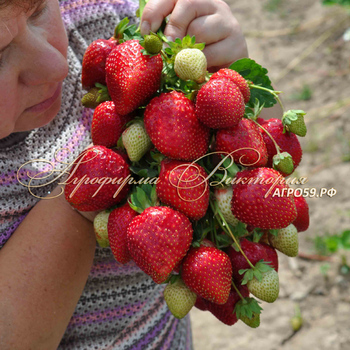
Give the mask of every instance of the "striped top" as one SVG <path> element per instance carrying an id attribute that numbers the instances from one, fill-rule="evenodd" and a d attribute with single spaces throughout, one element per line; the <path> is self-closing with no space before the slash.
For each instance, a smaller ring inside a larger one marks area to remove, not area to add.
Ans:
<path id="1" fill-rule="evenodd" d="M 90 129 L 93 110 L 82 108 L 80 101 L 83 94 L 80 77 L 83 54 L 90 43 L 99 38 L 110 38 L 118 21 L 127 16 L 135 23 L 134 15 L 137 7 L 136 2 L 124 0 L 61 0 L 60 5 L 63 19 L 69 38 L 68 58 L 70 70 L 63 84 L 62 107 L 56 118 L 46 126 L 26 132 L 14 133 L 0 141 L 0 249 L 4 246 L 16 229 L 39 199 L 35 195 L 42 198 L 55 187 L 56 183 L 33 189 L 34 196 L 23 185 L 29 183 L 30 178 L 44 170 L 48 171 L 52 168 L 64 170 L 64 162 L 73 161 L 81 151 L 91 143 Z M 189 317 L 179 320 L 173 317 L 166 306 L 163 296 L 164 285 L 157 285 L 132 262 L 122 265 L 116 262 L 109 248 L 101 248 L 97 246 L 93 265 L 86 285 L 58 349 L 140 349 L 162 349 L 187 350 L 192 349 L 192 343 Z M 54 173 L 47 179 L 33 181 L 35 185 L 46 183 L 58 173 Z M 35 159 L 42 159 L 49 161 L 52 165 L 40 161 L 28 162 Z"/>

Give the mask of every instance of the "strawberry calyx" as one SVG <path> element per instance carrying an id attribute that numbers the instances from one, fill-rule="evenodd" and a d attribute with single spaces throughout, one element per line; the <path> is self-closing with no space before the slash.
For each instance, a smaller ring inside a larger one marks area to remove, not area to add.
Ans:
<path id="1" fill-rule="evenodd" d="M 165 53 L 169 56 L 169 62 L 173 63 L 175 61 L 175 57 L 177 53 L 184 49 L 190 48 L 194 48 L 199 50 L 203 50 L 205 46 L 205 43 L 196 43 L 196 39 L 195 36 L 190 37 L 192 36 L 187 35 L 181 40 L 180 38 L 176 38 L 175 41 L 169 41 L 165 36 L 163 33 L 159 33 L 159 34 L 161 38 L 169 47 L 165 49 Z"/>
<path id="2" fill-rule="evenodd" d="M 291 132 L 299 136 L 303 137 L 307 134 L 307 129 L 304 120 L 304 115 L 306 115 L 306 113 L 302 110 L 287 110 L 289 111 L 285 112 L 282 118 L 282 123 L 284 127 L 283 130 L 283 134 L 287 131 Z"/>
<path id="3" fill-rule="evenodd" d="M 237 287 L 232 280 L 232 285 L 235 290 L 241 299 L 241 300 L 237 302 L 233 311 L 236 315 L 237 319 L 239 319 L 246 324 L 252 328 L 257 328 L 260 324 L 260 316 L 262 309 L 259 304 L 259 303 L 256 299 L 249 297 L 244 298 Z"/>
<path id="4" fill-rule="evenodd" d="M 106 86 L 99 83 L 95 83 L 95 87 L 91 88 L 83 97 L 81 100 L 82 105 L 87 108 L 91 108 L 93 109 L 97 107 L 100 103 L 107 101 L 111 101 L 111 98 L 108 92 L 108 90 Z"/>
<path id="5" fill-rule="evenodd" d="M 153 186 L 149 184 L 143 184 L 141 185 L 136 187 L 133 191 L 128 202 L 131 208 L 136 211 L 136 212 L 141 213 L 147 208 L 159 205 L 159 204 L 156 192 L 156 187 L 154 184 Z"/>
<path id="6" fill-rule="evenodd" d="M 260 104 L 259 100 L 256 98 L 255 100 L 254 107 L 252 108 L 246 106 L 245 110 L 245 114 L 244 117 L 251 120 L 256 121 L 258 117 L 263 109 L 265 105 L 264 103 Z"/>
<path id="7" fill-rule="evenodd" d="M 113 37 L 120 43 L 123 38 L 124 32 L 128 27 L 129 21 L 130 20 L 126 17 L 122 19 L 115 28 L 114 32 L 114 36 Z"/>
<path id="8" fill-rule="evenodd" d="M 272 270 L 274 269 L 268 264 L 271 262 L 266 262 L 263 260 L 259 260 L 261 261 L 257 262 L 255 266 L 254 266 L 250 269 L 242 269 L 238 271 L 240 275 L 244 275 L 243 279 L 241 283 L 243 285 L 247 284 L 247 283 L 255 278 L 260 282 L 263 278 L 263 274 Z"/>

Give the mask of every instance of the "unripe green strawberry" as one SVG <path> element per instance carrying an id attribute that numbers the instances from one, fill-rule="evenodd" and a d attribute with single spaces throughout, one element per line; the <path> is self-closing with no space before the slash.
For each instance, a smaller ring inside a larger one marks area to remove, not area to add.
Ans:
<path id="1" fill-rule="evenodd" d="M 187 80 L 192 80 L 198 83 L 202 83 L 204 82 L 207 69 L 207 62 L 206 58 L 204 54 L 201 50 L 194 48 L 187 48 L 189 49 L 184 49 L 179 52 L 175 57 L 174 68 L 177 75 L 180 79 Z"/>
<path id="2" fill-rule="evenodd" d="M 273 168 L 279 171 L 284 175 L 286 176 L 291 174 L 294 170 L 294 163 L 291 155 L 287 152 L 282 152 L 273 156 Z"/>
<path id="3" fill-rule="evenodd" d="M 292 224 L 291 224 L 285 228 L 278 230 L 277 236 L 270 234 L 269 237 L 269 241 L 272 246 L 284 254 L 290 257 L 296 257 L 298 254 L 299 245 L 298 234 L 296 227 Z"/>
<path id="4" fill-rule="evenodd" d="M 125 148 L 127 152 L 129 158 L 132 162 L 136 162 L 140 160 L 151 147 L 152 145 L 150 138 L 148 135 L 142 122 L 135 122 L 128 127 L 122 134 L 122 141 Z"/>
<path id="5" fill-rule="evenodd" d="M 180 277 L 173 283 L 169 283 L 166 287 L 164 291 L 164 298 L 170 311 L 176 318 L 180 319 L 186 316 L 191 309 L 194 305 L 196 301 L 197 295 L 188 288 Z"/>
<path id="6" fill-rule="evenodd" d="M 279 279 L 278 274 L 274 269 L 264 273 L 263 272 L 261 281 L 259 281 L 254 277 L 252 280 L 248 281 L 247 286 L 251 294 L 260 299 L 267 302 L 272 303 L 276 300 L 279 294 Z"/>
<path id="7" fill-rule="evenodd" d="M 283 114 L 282 122 L 287 131 L 291 132 L 299 136 L 303 137 L 307 134 L 307 129 L 305 124 L 304 119 L 305 112 L 301 110 L 290 110 Z"/>
<path id="8" fill-rule="evenodd" d="M 105 210 L 97 214 L 95 218 L 94 217 L 93 225 L 96 237 L 96 239 L 99 245 L 104 248 L 109 246 L 108 234 L 107 230 L 108 220 L 110 213 L 110 212 Z"/>
<path id="9" fill-rule="evenodd" d="M 147 35 L 144 37 L 145 41 L 143 45 L 147 52 L 151 54 L 158 54 L 162 49 L 163 44 L 160 38 L 156 35 L 152 33 L 153 34 Z"/>
<path id="10" fill-rule="evenodd" d="M 218 206 L 225 219 L 227 223 L 232 224 L 230 225 L 235 226 L 237 225 L 239 221 L 233 214 L 231 208 L 231 204 L 233 191 L 232 186 L 228 186 L 230 187 L 222 188 L 216 188 L 214 194 L 215 192 L 215 197 L 218 204 Z"/>
<path id="11" fill-rule="evenodd" d="M 240 319 L 243 322 L 247 325 L 252 328 L 256 328 L 259 327 L 260 323 L 260 314 L 256 313 L 253 313 L 253 315 L 250 319 L 248 316 L 241 316 Z"/>

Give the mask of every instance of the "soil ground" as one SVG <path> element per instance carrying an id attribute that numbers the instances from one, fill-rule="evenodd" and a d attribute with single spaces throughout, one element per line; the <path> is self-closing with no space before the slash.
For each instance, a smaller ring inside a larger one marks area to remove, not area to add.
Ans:
<path id="1" fill-rule="evenodd" d="M 350 43 L 343 35 L 350 26 L 350 13 L 339 7 L 324 7 L 320 0 L 250 0 L 246 1 L 227 1 L 246 35 L 250 57 L 268 69 L 270 77 L 276 89 L 283 91 L 282 96 L 286 109 L 302 109 L 308 112 L 306 118 L 308 133 L 305 139 L 300 139 L 304 153 L 302 162 L 294 175 L 308 177 L 308 183 L 303 187 L 314 188 L 320 193 L 321 188 L 334 189 L 338 192 L 332 197 L 307 198 L 310 209 L 310 228 L 300 235 L 300 257 L 288 258 L 280 254 L 280 298 L 273 304 L 262 303 L 261 326 L 257 329 L 252 329 L 240 322 L 231 327 L 224 325 L 208 312 L 203 312 L 194 308 L 191 312 L 194 344 L 195 350 L 276 350 L 321 350 L 325 349 L 340 350 L 350 350 L 350 276 L 340 273 L 341 257 L 350 258 L 349 251 L 339 251 L 329 257 L 327 261 L 320 261 L 316 251 L 314 239 L 329 234 L 336 234 L 350 228 L 350 187 L 348 182 L 350 175 Z M 290 321 L 294 314 L 296 305 L 300 307 L 304 324 L 298 332 L 293 332 Z"/>

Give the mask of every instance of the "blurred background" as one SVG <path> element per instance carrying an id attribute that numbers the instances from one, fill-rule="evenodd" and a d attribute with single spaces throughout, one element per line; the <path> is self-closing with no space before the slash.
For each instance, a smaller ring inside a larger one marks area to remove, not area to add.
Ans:
<path id="1" fill-rule="evenodd" d="M 350 0 L 254 0 L 244 1 L 232 0 L 227 2 L 240 23 L 247 40 L 250 57 L 269 70 L 270 78 L 276 90 L 281 90 L 285 109 L 301 109 L 307 112 L 305 119 L 309 131 L 305 138 L 299 138 L 303 149 L 302 163 L 291 177 L 307 176 L 308 182 L 304 187 L 315 188 L 318 194 L 322 188 L 335 189 L 320 198 L 307 198 L 310 210 L 310 229 L 300 234 L 300 252 L 298 258 L 288 258 L 279 253 L 280 298 L 273 304 L 262 303 L 261 326 L 257 329 L 252 329 L 240 322 L 231 327 L 224 325 L 208 312 L 204 312 L 194 308 L 191 312 L 194 346 L 195 350 L 273 350 L 277 349 L 296 350 L 350 349 L 350 136 L 350 7 L 332 3 L 350 4 Z"/>

